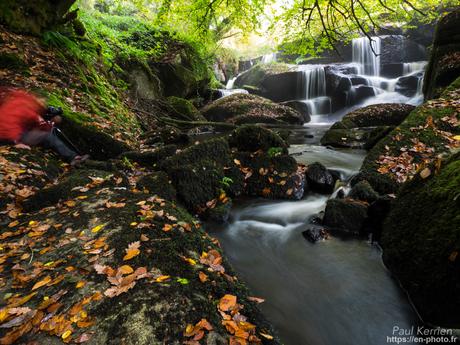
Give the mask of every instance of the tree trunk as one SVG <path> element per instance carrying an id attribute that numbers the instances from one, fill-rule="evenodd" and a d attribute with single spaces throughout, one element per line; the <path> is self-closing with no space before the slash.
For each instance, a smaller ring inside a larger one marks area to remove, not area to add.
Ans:
<path id="1" fill-rule="evenodd" d="M 47 29 L 51 29 L 56 26 L 63 23 L 65 14 L 75 2 L 77 0 L 36 0 L 32 1 L 28 0 L 9 0 L 0 2 L 0 22 L 9 28 L 16 31 L 38 35 Z"/>

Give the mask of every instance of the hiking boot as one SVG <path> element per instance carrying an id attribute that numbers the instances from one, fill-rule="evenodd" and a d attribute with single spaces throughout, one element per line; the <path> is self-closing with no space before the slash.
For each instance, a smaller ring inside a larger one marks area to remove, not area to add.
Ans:
<path id="1" fill-rule="evenodd" d="M 88 160 L 90 156 L 87 154 L 81 156 L 79 155 L 75 156 L 71 163 L 70 163 L 72 167 L 77 167 L 81 165 L 87 160 Z"/>

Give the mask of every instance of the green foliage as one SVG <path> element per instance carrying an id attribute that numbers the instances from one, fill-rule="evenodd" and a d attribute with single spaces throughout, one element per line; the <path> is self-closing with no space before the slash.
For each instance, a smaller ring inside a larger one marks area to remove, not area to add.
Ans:
<path id="1" fill-rule="evenodd" d="M 220 182 L 223 187 L 227 189 L 229 189 L 234 182 L 232 178 L 228 177 L 223 177 L 221 181 Z"/>
<path id="2" fill-rule="evenodd" d="M 354 1 L 344 0 L 294 0 L 288 4 L 285 4 L 279 14 L 272 19 L 272 33 L 281 34 L 283 43 L 282 48 L 285 53 L 292 53 L 316 55 L 341 43 L 347 43 L 353 38 L 365 35 L 372 35 L 378 29 L 390 23 L 394 23 L 403 28 L 412 28 L 425 23 L 431 23 L 443 14 L 438 0 L 372 0 L 368 1 L 358 0 Z M 458 0 L 443 1 L 442 7 L 447 8 L 458 5 Z"/>
<path id="3" fill-rule="evenodd" d="M 283 154 L 284 150 L 282 147 L 271 147 L 267 152 L 270 158 L 275 157 L 280 155 Z"/>

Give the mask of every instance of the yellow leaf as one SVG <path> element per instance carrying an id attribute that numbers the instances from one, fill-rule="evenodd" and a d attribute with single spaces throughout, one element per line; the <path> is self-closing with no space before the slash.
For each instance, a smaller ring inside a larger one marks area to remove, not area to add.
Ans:
<path id="1" fill-rule="evenodd" d="M 170 276 L 168 275 L 163 275 L 158 277 L 155 279 L 155 283 L 156 282 L 160 283 L 170 279 Z"/>
<path id="2" fill-rule="evenodd" d="M 454 140 L 459 141 L 460 141 L 460 135 L 457 135 L 453 137 Z"/>
<path id="3" fill-rule="evenodd" d="M 62 337 L 63 340 L 67 339 L 72 333 L 69 329 L 68 331 L 64 332 L 61 337 Z"/>
<path id="4" fill-rule="evenodd" d="M 76 288 L 78 289 L 84 287 L 86 283 L 85 281 L 80 281 L 76 284 Z"/>
<path id="5" fill-rule="evenodd" d="M 32 291 L 37 289 L 50 283 L 52 279 L 51 276 L 47 276 L 42 280 L 38 282 L 32 287 Z"/>
<path id="6" fill-rule="evenodd" d="M 124 274 L 130 274 L 134 272 L 133 268 L 131 266 L 127 265 L 124 265 L 122 266 L 117 270 L 121 273 Z"/>
<path id="7" fill-rule="evenodd" d="M 106 224 L 102 224 L 97 226 L 96 226 L 91 229 L 92 234 L 93 233 L 96 233 L 100 231 L 105 225 Z"/>
<path id="8" fill-rule="evenodd" d="M 172 230 L 173 226 L 170 224 L 165 224 L 163 228 L 163 231 L 167 232 Z"/>
<path id="9" fill-rule="evenodd" d="M 138 249 L 128 249 L 126 250 L 126 254 L 123 258 L 124 262 L 125 261 L 129 260 L 140 254 L 140 250 Z"/>

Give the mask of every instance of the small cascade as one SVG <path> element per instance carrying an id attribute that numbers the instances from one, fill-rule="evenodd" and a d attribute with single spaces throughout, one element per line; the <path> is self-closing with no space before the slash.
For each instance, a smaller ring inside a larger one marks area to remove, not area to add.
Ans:
<path id="1" fill-rule="evenodd" d="M 352 54 L 353 62 L 357 63 L 359 70 L 358 74 L 364 75 L 375 76 L 380 76 L 380 65 L 381 43 L 381 39 L 378 37 L 372 37 L 371 41 L 366 37 L 361 37 L 352 40 Z"/>
<path id="2" fill-rule="evenodd" d="M 318 115 L 330 113 L 331 107 L 331 99 L 326 96 L 326 76 L 324 66 L 320 65 L 300 65 L 299 68 L 299 88 L 301 91 L 301 95 L 300 99 L 306 103 L 310 113 L 310 115 Z"/>
<path id="3" fill-rule="evenodd" d="M 277 61 L 277 53 L 270 53 L 272 54 L 267 54 L 263 56 L 261 62 L 265 64 L 275 62 Z"/>
<path id="4" fill-rule="evenodd" d="M 403 75 L 407 75 L 411 74 L 415 72 L 419 72 L 424 70 L 427 64 L 427 61 L 419 61 L 415 62 L 403 63 Z"/>
<path id="5" fill-rule="evenodd" d="M 234 85 L 234 83 L 237 77 L 235 77 L 230 79 L 229 79 L 226 85 L 226 89 L 229 90 L 233 89 Z"/>

